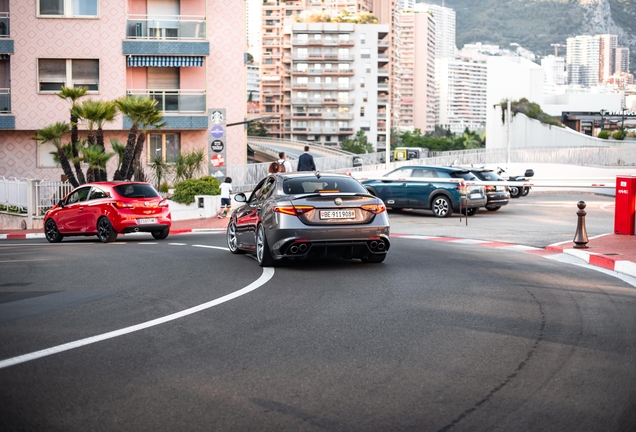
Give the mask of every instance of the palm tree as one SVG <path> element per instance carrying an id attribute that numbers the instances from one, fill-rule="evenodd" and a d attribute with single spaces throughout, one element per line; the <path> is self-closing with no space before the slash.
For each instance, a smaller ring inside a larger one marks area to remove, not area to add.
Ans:
<path id="1" fill-rule="evenodd" d="M 68 181 L 76 188 L 80 185 L 71 167 L 70 162 L 62 144 L 62 137 L 72 131 L 68 123 L 62 122 L 58 122 L 54 124 L 38 130 L 36 135 L 33 139 L 40 142 L 40 145 L 47 143 L 53 144 L 56 148 L 59 161 L 64 173 L 67 177 Z"/>
<path id="2" fill-rule="evenodd" d="M 115 153 L 118 157 L 118 160 L 116 172 L 120 170 L 122 161 L 123 161 L 123 157 L 125 152 L 126 146 L 119 141 L 119 140 L 115 138 L 111 138 L 110 141 L 111 147 Z"/>
<path id="3" fill-rule="evenodd" d="M 70 100 L 72 105 L 70 111 L 71 141 L 73 156 L 73 160 L 78 160 L 79 152 L 77 148 L 77 144 L 79 140 L 78 135 L 78 128 L 79 114 L 76 101 L 87 93 L 88 89 L 87 87 L 68 87 L 62 86 L 60 92 L 56 95 L 63 99 Z M 74 165 L 78 180 L 80 184 L 84 184 L 86 182 L 80 163 L 76 162 Z"/>
<path id="4" fill-rule="evenodd" d="M 88 182 L 99 181 L 96 177 L 96 173 L 104 169 L 108 160 L 116 153 L 105 153 L 101 147 L 96 144 L 92 144 L 83 149 L 82 153 L 84 161 L 89 165 L 87 172 L 87 178 Z"/>
<path id="5" fill-rule="evenodd" d="M 148 104 L 148 110 L 141 120 L 141 133 L 138 135 L 135 150 L 133 162 L 130 166 L 127 178 L 132 178 L 134 173 L 135 180 L 141 181 L 145 181 L 145 177 L 140 159 L 142 154 L 147 134 L 148 128 L 153 127 L 159 129 L 165 126 L 167 124 L 163 120 L 163 113 L 156 109 L 157 101 L 153 99 L 149 99 L 151 103 Z"/>
<path id="6" fill-rule="evenodd" d="M 124 153 L 120 169 L 115 174 L 114 180 L 122 180 L 126 178 L 133 164 L 135 154 L 137 137 L 140 123 L 154 111 L 156 110 L 156 101 L 147 97 L 133 95 L 118 99 L 115 103 L 121 113 L 129 118 L 132 123 L 128 136 L 125 153 Z"/>
<path id="7" fill-rule="evenodd" d="M 111 101 L 93 100 L 87 100 L 82 103 L 78 110 L 86 121 L 89 132 L 88 137 L 88 141 L 90 145 L 96 144 L 105 152 L 103 129 L 104 124 L 113 120 L 117 113 L 117 108 L 115 102 Z M 105 168 L 98 168 L 95 172 L 95 178 L 98 182 L 107 180 L 107 175 Z"/>

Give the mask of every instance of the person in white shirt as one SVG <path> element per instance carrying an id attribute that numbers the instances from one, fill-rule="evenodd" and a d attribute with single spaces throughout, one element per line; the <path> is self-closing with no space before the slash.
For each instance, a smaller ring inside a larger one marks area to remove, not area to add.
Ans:
<path id="1" fill-rule="evenodd" d="M 231 208 L 231 203 L 230 194 L 232 191 L 231 185 L 232 181 L 231 177 L 226 177 L 224 182 L 220 185 L 221 205 L 221 209 L 218 215 L 218 219 L 228 215 Z"/>
<path id="2" fill-rule="evenodd" d="M 283 165 L 285 168 L 284 172 L 291 172 L 293 171 L 291 163 L 287 160 L 286 161 L 286 156 L 285 152 L 280 151 L 282 152 L 279 152 L 279 157 L 280 159 L 278 161 L 279 165 Z"/>

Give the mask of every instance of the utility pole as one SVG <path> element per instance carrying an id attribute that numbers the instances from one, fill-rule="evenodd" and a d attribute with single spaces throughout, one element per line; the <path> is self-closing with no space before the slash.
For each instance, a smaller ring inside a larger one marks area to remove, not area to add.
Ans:
<path id="1" fill-rule="evenodd" d="M 385 156 L 385 167 L 388 171 L 389 168 L 390 158 L 391 148 L 390 150 L 391 138 L 391 109 L 390 111 L 391 104 L 387 103 L 386 115 L 387 113 L 386 121 L 386 133 Z"/>
<path id="2" fill-rule="evenodd" d="M 511 105 L 510 96 L 507 101 L 506 123 L 507 143 L 507 164 L 510 164 L 510 131 L 511 109 Z"/>

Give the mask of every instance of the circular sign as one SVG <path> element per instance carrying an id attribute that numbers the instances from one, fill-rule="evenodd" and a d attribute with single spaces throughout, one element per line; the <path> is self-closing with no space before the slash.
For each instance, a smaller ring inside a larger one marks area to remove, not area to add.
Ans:
<path id="1" fill-rule="evenodd" d="M 219 152 L 223 151 L 224 147 L 224 143 L 220 140 L 213 140 L 211 144 L 211 149 L 215 152 Z"/>
<path id="2" fill-rule="evenodd" d="M 214 138 L 219 138 L 223 137 L 224 133 L 224 130 L 222 126 L 219 126 L 217 125 L 212 127 L 210 132 L 211 134 Z"/>
<path id="3" fill-rule="evenodd" d="M 215 167 L 217 168 L 222 166 L 224 163 L 224 158 L 222 155 L 216 154 L 211 157 L 211 164 Z"/>

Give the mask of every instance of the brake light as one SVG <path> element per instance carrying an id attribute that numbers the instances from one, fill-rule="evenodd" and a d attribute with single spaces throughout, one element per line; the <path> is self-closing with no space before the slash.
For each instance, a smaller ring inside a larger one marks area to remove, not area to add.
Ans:
<path id="1" fill-rule="evenodd" d="M 115 207 L 119 209 L 128 208 L 133 208 L 133 205 L 131 204 L 119 201 L 116 201 L 114 204 Z"/>
<path id="2" fill-rule="evenodd" d="M 158 205 L 158 207 L 169 207 L 169 205 L 167 201 L 167 200 L 163 199 L 165 200 L 160 201 Z"/>
<path id="3" fill-rule="evenodd" d="M 486 186 L 485 187 L 486 191 L 494 191 L 496 190 L 496 186 L 488 185 Z"/>
<path id="4" fill-rule="evenodd" d="M 307 213 L 315 209 L 313 206 L 297 206 L 292 205 L 288 206 L 278 206 L 274 207 L 273 211 L 276 212 L 296 216 Z"/>
<path id="5" fill-rule="evenodd" d="M 386 211 L 386 206 L 383 204 L 368 204 L 366 205 L 362 205 L 361 208 L 374 214 L 379 214 L 385 211 Z"/>

